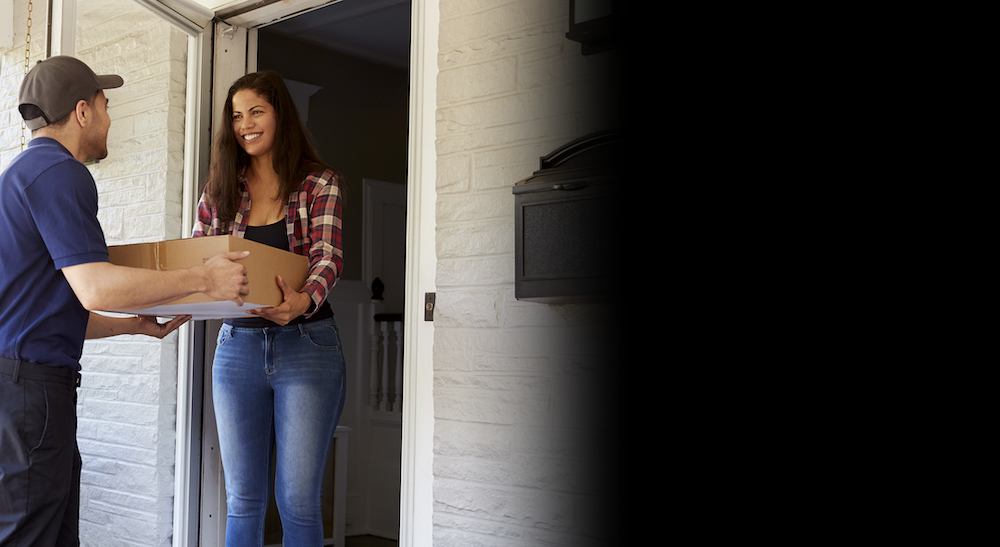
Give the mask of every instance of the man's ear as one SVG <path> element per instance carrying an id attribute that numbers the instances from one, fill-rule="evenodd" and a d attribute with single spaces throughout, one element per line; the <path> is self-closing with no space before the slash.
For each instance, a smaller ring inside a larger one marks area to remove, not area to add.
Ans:
<path id="1" fill-rule="evenodd" d="M 76 105 L 74 112 L 74 114 L 80 126 L 83 127 L 88 123 L 90 119 L 89 114 L 89 106 L 86 100 L 80 100 Z"/>

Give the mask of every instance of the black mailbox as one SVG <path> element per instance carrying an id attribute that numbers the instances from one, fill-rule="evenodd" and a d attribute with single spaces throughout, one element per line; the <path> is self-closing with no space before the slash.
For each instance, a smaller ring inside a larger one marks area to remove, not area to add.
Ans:
<path id="1" fill-rule="evenodd" d="M 617 132 L 607 131 L 589 135 L 571 142 L 540 159 L 540 168 L 531 176 L 515 184 L 515 292 L 516 299 L 550 303 L 566 303 L 607 298 L 617 290 L 611 279 L 616 273 L 619 280 L 623 243 L 621 236 L 621 213 L 624 206 L 621 179 L 620 153 L 621 141 Z"/>

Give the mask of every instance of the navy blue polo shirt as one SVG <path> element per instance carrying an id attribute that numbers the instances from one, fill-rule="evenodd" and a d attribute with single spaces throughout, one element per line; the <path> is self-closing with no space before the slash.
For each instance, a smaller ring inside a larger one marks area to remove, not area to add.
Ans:
<path id="1" fill-rule="evenodd" d="M 102 229 L 97 219 L 98 203 L 96 184 L 88 169 L 55 140 L 47 138 L 34 138 L 0 175 L 0 356 L 48 366 L 65 367 L 79 371 L 89 312 L 82 306 L 60 270 L 68 266 L 108 260 L 108 252 Z"/>

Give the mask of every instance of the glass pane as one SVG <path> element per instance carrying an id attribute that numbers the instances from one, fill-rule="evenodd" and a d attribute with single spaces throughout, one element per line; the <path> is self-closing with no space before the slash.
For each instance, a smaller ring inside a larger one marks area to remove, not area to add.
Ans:
<path id="1" fill-rule="evenodd" d="M 180 227 L 183 175 L 184 115 L 185 108 L 187 36 L 132 0 L 78 0 L 75 56 L 87 63 L 97 74 L 119 74 L 124 80 L 123 87 L 106 91 L 111 122 L 108 138 L 108 157 L 90 168 L 97 182 L 100 198 L 100 219 L 109 245 L 178 238 L 191 227 Z"/>
<path id="2" fill-rule="evenodd" d="M 98 74 L 118 74 L 125 80 L 122 87 L 105 91 L 111 122 L 107 137 L 108 157 L 88 166 L 95 179 L 99 197 L 99 217 L 108 245 L 181 238 L 187 36 L 131 0 L 77 0 L 74 56 L 84 61 Z M 163 341 L 116 337 L 86 345 L 81 361 L 92 385 L 80 389 L 78 441 L 83 463 L 81 480 L 80 537 L 82 545 L 126 544 L 140 546 L 169 545 L 173 531 L 173 513 L 177 361 L 176 336 Z"/>

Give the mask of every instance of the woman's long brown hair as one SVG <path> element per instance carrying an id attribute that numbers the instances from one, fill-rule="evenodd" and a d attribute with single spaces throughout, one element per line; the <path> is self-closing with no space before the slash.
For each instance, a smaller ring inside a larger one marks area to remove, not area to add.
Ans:
<path id="1" fill-rule="evenodd" d="M 273 106 L 277 120 L 272 159 L 273 167 L 280 180 L 279 196 L 285 203 L 309 172 L 326 169 L 315 148 L 311 135 L 300 119 L 297 109 L 281 76 L 276 71 L 264 70 L 246 75 L 235 81 L 229 89 L 223 112 L 222 125 L 213 142 L 212 154 L 205 191 L 208 203 L 215 207 L 217 216 L 226 231 L 235 218 L 241 199 L 240 175 L 250 163 L 250 157 L 238 142 L 233 127 L 233 97 L 236 92 L 246 89 L 251 90 L 263 97 Z"/>

